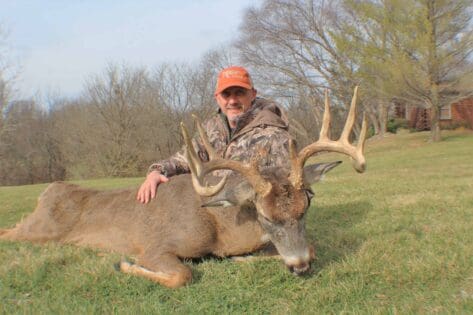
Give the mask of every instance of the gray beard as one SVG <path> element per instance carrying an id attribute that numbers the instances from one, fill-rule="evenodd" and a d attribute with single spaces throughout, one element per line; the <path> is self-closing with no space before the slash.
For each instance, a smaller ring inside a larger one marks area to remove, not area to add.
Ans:
<path id="1" fill-rule="evenodd" d="M 243 113 L 239 115 L 232 118 L 230 118 L 227 116 L 228 121 L 233 124 L 237 124 L 238 121 L 243 114 Z"/>

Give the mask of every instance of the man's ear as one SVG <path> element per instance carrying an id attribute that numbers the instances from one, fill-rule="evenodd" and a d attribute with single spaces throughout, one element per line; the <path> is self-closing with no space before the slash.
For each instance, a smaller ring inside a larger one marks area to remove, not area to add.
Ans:
<path id="1" fill-rule="evenodd" d="M 255 196 L 255 192 L 251 185 L 245 181 L 233 187 L 229 187 L 228 185 L 220 192 L 216 195 L 212 197 L 203 204 L 202 207 L 227 207 L 241 205 L 246 204 L 250 201 L 254 200 Z"/>
<path id="2" fill-rule="evenodd" d="M 323 163 L 319 163 L 310 165 L 303 168 L 303 175 L 304 183 L 308 186 L 309 186 L 314 183 L 320 181 L 323 177 L 323 175 L 343 162 L 341 161 L 334 161 L 336 162 Z"/>

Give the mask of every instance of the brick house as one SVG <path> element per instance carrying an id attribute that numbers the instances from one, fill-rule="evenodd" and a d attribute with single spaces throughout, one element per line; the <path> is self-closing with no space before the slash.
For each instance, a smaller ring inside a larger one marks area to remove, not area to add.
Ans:
<path id="1" fill-rule="evenodd" d="M 440 113 L 440 124 L 441 128 L 453 128 L 461 126 L 473 129 L 473 97 L 470 97 L 443 107 Z M 397 104 L 395 107 L 395 118 L 402 118 L 408 120 L 408 127 L 414 129 L 421 131 L 424 130 L 430 130 L 430 109 L 402 104 Z"/>

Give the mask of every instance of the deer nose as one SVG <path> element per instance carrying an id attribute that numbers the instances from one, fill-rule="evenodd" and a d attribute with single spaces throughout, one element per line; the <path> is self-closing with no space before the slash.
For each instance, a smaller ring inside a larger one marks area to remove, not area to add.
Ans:
<path id="1" fill-rule="evenodd" d="M 308 262 L 300 262 L 299 264 L 295 265 L 288 265 L 288 267 L 291 273 L 298 276 L 303 274 L 309 271 L 310 269 L 310 263 Z"/>

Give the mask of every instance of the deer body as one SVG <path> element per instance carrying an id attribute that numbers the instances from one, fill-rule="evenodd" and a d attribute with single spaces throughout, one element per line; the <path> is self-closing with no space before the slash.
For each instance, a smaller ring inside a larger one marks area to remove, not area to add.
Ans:
<path id="1" fill-rule="evenodd" d="M 190 269 L 179 259 L 201 257 L 210 253 L 222 257 L 254 252 L 270 241 L 276 248 L 290 270 L 298 276 L 309 270 L 315 252 L 306 242 L 304 217 L 313 195 L 310 186 L 341 162 L 324 163 L 304 166 L 307 159 L 314 154 L 323 151 L 334 151 L 350 156 L 357 172 L 363 172 L 366 166 L 363 151 L 367 125 L 365 118 L 356 148 L 348 140 L 355 118 L 356 89 L 345 126 L 339 141 L 330 140 L 327 135 L 330 120 L 328 99 L 326 95 L 325 111 L 319 140 L 305 147 L 298 153 L 293 142 L 289 141 L 290 169 L 277 166 L 260 169 L 256 160 L 243 162 L 221 158 L 214 152 L 201 125 L 197 123 L 199 134 L 211 160 L 204 163 L 198 157 L 186 128 L 182 124 L 182 131 L 186 147 L 186 154 L 191 174 L 172 177 L 168 183 L 159 186 L 158 197 L 148 204 L 141 204 L 135 200 L 136 189 L 100 191 L 60 182 L 51 184 L 39 198 L 37 207 L 33 213 L 11 230 L 0 230 L 0 239 L 23 240 L 36 242 L 55 241 L 111 250 L 138 257 L 138 265 L 122 261 L 120 267 L 123 272 L 145 277 L 169 287 L 179 287 L 189 282 L 192 276 Z M 206 186 L 204 177 L 216 170 L 232 170 L 231 175 L 223 177 L 214 186 Z"/>
<path id="2" fill-rule="evenodd" d="M 136 203 L 136 189 L 126 189 L 103 191 L 84 188 L 73 184 L 58 182 L 50 184 L 40 196 L 35 211 L 12 229 L 0 231 L 0 239 L 39 242 L 53 241 L 115 251 L 129 255 L 136 255 L 140 265 L 149 270 L 162 270 L 171 274 L 173 269 L 189 269 L 177 258 L 194 258 L 212 254 L 222 257 L 250 253 L 265 245 L 268 239 L 263 239 L 264 232 L 256 219 L 255 212 L 242 210 L 236 206 L 223 209 L 217 208 L 202 207 L 202 197 L 195 193 L 189 175 L 180 175 L 172 178 L 168 183 L 159 186 L 159 197 L 147 204 Z M 170 286 L 178 286 L 185 283 L 177 281 Z M 172 263 L 162 265 L 171 256 Z M 190 279 L 188 275 L 182 280 L 186 282 Z"/>

